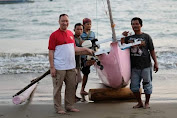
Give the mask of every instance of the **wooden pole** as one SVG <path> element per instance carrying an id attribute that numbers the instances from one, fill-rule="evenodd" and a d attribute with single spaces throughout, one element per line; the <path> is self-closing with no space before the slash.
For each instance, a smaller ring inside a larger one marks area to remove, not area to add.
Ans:
<path id="1" fill-rule="evenodd" d="M 110 20 L 112 32 L 112 38 L 113 38 L 112 40 L 113 42 L 117 42 L 116 34 L 115 31 L 115 27 L 114 29 L 115 25 L 113 21 L 112 13 L 110 5 L 110 0 L 107 0 L 108 7 Z"/>
<path id="2" fill-rule="evenodd" d="M 23 92 L 21 95 L 16 95 L 18 96 L 13 97 L 12 102 L 13 100 L 13 103 L 17 105 L 18 104 L 20 104 L 28 100 L 30 97 L 32 93 L 35 89 L 37 85 L 37 83 L 34 84 Z"/>
<path id="3" fill-rule="evenodd" d="M 109 88 L 99 88 L 95 89 L 90 89 L 89 92 L 89 100 L 96 101 L 112 100 L 122 100 L 135 99 L 135 97 L 131 90 L 128 88 L 121 88 L 117 89 Z M 141 89 L 140 90 L 141 92 Z"/>
<path id="4" fill-rule="evenodd" d="M 47 75 L 50 74 L 50 70 L 49 70 L 46 72 L 41 76 L 34 79 L 34 81 L 33 81 L 21 90 L 14 95 L 12 96 L 14 97 L 20 94 L 30 87 L 34 84 L 42 79 Z"/>

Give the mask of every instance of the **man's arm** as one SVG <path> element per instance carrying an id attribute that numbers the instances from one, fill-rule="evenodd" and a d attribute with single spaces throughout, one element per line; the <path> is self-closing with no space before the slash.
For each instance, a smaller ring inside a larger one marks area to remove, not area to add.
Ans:
<path id="1" fill-rule="evenodd" d="M 158 64 L 156 55 L 154 50 L 150 51 L 151 56 L 154 62 L 154 68 L 155 74 L 158 70 Z"/>
<path id="2" fill-rule="evenodd" d="M 75 54 L 78 55 L 93 55 L 94 53 L 94 51 L 90 49 L 83 47 L 79 47 L 75 46 Z"/>
<path id="3" fill-rule="evenodd" d="M 56 76 L 56 71 L 54 65 L 54 50 L 49 50 L 49 55 L 48 53 L 49 57 L 50 68 L 50 72 L 52 77 Z"/>

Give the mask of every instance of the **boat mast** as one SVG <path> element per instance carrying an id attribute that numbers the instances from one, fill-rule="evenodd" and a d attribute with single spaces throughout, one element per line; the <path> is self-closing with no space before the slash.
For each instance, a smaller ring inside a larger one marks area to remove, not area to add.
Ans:
<path id="1" fill-rule="evenodd" d="M 107 0 L 108 7 L 110 20 L 112 31 L 112 39 L 113 37 L 112 42 L 117 42 L 116 33 L 115 32 L 115 28 L 114 30 L 115 25 L 113 21 L 111 8 L 110 5 L 110 0 Z"/>

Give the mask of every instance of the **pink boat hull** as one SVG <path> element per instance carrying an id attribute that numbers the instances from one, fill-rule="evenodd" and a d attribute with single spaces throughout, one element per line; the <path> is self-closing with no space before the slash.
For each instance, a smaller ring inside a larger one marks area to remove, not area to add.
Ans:
<path id="1" fill-rule="evenodd" d="M 111 50 L 109 54 L 104 54 L 97 56 L 104 68 L 105 69 L 101 70 L 100 71 L 99 66 L 95 65 L 96 68 L 98 73 L 99 78 L 100 78 L 105 85 L 114 88 L 120 88 L 125 86 L 129 83 L 131 71 L 130 66 L 130 54 L 129 49 L 122 50 L 118 47 L 118 43 L 111 43 Z"/>

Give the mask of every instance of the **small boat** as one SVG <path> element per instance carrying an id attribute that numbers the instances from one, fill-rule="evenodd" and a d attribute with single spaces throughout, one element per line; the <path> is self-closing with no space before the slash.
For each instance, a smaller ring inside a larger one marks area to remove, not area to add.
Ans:
<path id="1" fill-rule="evenodd" d="M 110 43 L 111 49 L 109 53 L 109 54 L 104 53 L 104 54 L 99 55 L 98 58 L 101 63 L 101 65 L 105 68 L 101 69 L 98 65 L 95 64 L 95 67 L 99 77 L 102 80 L 103 84 L 109 87 L 114 88 L 120 88 L 124 87 L 129 83 L 130 77 L 130 54 L 129 49 L 121 50 L 119 47 L 117 42 Z"/>
<path id="2" fill-rule="evenodd" d="M 116 37 L 113 20 L 111 11 L 110 2 L 111 1 L 107 0 L 108 7 L 110 19 L 113 37 L 112 39 L 112 43 L 110 45 L 110 49 L 109 53 L 105 53 L 98 55 L 98 58 L 101 63 L 101 64 L 103 67 L 104 68 L 99 68 L 101 67 L 95 64 L 96 70 L 100 79 L 102 80 L 103 84 L 109 87 L 114 88 L 120 88 L 124 87 L 129 83 L 131 71 L 130 65 L 130 52 L 128 48 L 126 48 L 122 50 L 120 44 L 117 39 Z"/>
<path id="3" fill-rule="evenodd" d="M 35 2 L 31 0 L 0 0 L 0 4 L 9 4 L 16 3 L 29 2 Z"/>

